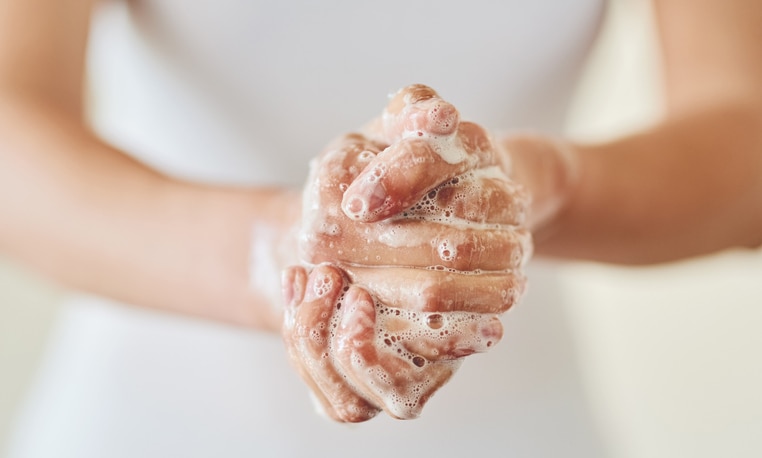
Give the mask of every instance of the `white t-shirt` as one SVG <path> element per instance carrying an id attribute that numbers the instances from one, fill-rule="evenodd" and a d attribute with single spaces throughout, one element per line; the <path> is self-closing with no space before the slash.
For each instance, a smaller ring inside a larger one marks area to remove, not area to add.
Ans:
<path id="1" fill-rule="evenodd" d="M 343 1 L 305 2 L 144 0 L 106 3 L 95 16 L 89 65 L 92 123 L 102 136 L 159 170 L 186 178 L 216 183 L 302 185 L 308 162 L 334 135 L 354 129 L 383 109 L 387 94 L 409 83 L 427 83 L 459 108 L 463 117 L 497 129 L 534 129 L 558 134 L 578 72 L 597 32 L 603 8 L 602 0 L 423 2 L 396 0 L 372 3 Z M 304 385 L 288 364 L 280 337 L 231 329 L 224 326 L 120 305 L 96 298 L 81 298 L 67 305 L 13 438 L 10 457 L 147 457 L 464 456 L 485 451 L 513 457 L 567 456 L 593 457 L 605 454 L 588 411 L 551 268 L 530 267 L 530 293 L 524 302 L 504 316 L 505 338 L 491 353 L 469 357 L 458 374 L 430 402 L 418 421 L 394 421 L 383 415 L 361 426 L 336 424 L 315 415 Z"/>

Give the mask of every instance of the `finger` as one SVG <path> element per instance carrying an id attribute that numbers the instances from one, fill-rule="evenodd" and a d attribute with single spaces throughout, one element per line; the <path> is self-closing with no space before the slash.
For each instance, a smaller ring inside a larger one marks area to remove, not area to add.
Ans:
<path id="1" fill-rule="evenodd" d="M 361 129 L 362 133 L 375 141 L 388 145 L 408 136 L 447 136 L 455 132 L 459 123 L 459 113 L 455 107 L 441 98 L 434 90 L 427 86 L 418 84 L 405 87 L 392 95 L 381 116 L 373 119 Z"/>
<path id="2" fill-rule="evenodd" d="M 486 352 L 502 339 L 503 331 L 502 324 L 496 315 L 461 312 L 433 313 L 405 312 L 416 315 L 410 321 L 419 324 L 408 331 L 404 330 L 396 334 L 397 340 L 405 349 L 430 361 L 436 361 L 457 359 L 476 353 Z"/>
<path id="3" fill-rule="evenodd" d="M 380 151 L 377 145 L 360 134 L 347 134 L 336 139 L 314 160 L 310 164 L 310 176 L 303 197 L 303 214 L 301 236 L 314 239 L 314 243 L 321 243 L 321 238 L 325 236 L 337 236 L 341 234 L 340 226 L 346 218 L 340 208 L 340 203 L 344 192 L 349 185 Z M 309 262 L 309 257 L 302 257 Z M 326 261 L 330 260 L 329 256 Z"/>
<path id="4" fill-rule="evenodd" d="M 378 221 L 399 213 L 413 205 L 436 186 L 473 169 L 499 165 L 494 146 L 486 131 L 476 124 L 463 122 L 459 127 L 457 135 L 434 140 L 422 138 L 406 138 L 399 141 L 377 155 L 351 184 L 343 195 L 342 206 L 345 214 L 353 219 L 368 222 Z"/>
<path id="5" fill-rule="evenodd" d="M 331 233 L 337 234 L 336 221 L 329 223 L 329 219 L 336 220 L 337 215 L 345 218 L 340 208 L 340 204 L 344 191 L 380 151 L 377 145 L 360 134 L 348 134 L 335 139 L 318 157 L 310 163 L 311 170 L 308 185 L 305 189 L 303 199 L 304 208 L 303 232 L 316 234 Z"/>
<path id="6" fill-rule="evenodd" d="M 296 311 L 293 323 L 284 326 L 284 337 L 291 361 L 295 363 L 296 367 L 327 415 L 337 421 L 356 422 L 368 420 L 377 414 L 378 409 L 356 394 L 336 368 L 331 360 L 330 344 L 335 324 L 335 312 L 344 284 L 341 274 L 338 270 L 326 265 L 316 267 L 309 276 L 306 286 L 302 303 L 291 307 Z"/>
<path id="7" fill-rule="evenodd" d="M 339 184 L 344 183 L 347 187 L 381 151 L 384 147 L 360 134 L 350 133 L 334 139 L 311 164 L 313 176 L 320 183 L 321 189 L 338 191 L 339 200 L 344 190 Z"/>
<path id="8" fill-rule="evenodd" d="M 382 124 L 385 140 L 390 144 L 410 135 L 423 136 L 427 135 L 442 136 L 450 135 L 456 131 L 459 121 L 459 113 L 455 107 L 441 98 L 433 89 L 425 85 L 417 84 L 403 88 L 393 95 L 383 113 L 382 118 Z"/>
<path id="9" fill-rule="evenodd" d="M 524 226 L 530 199 L 523 186 L 510 181 L 496 166 L 468 172 L 438 186 L 429 192 L 418 202 L 403 212 L 401 216 L 445 223 L 452 225 L 475 223 L 511 226 Z"/>
<path id="10" fill-rule="evenodd" d="M 464 312 L 426 313 L 391 307 L 384 304 L 376 306 L 377 328 L 383 343 L 379 342 L 379 346 L 391 349 L 400 346 L 413 356 L 411 360 L 415 366 L 421 367 L 428 362 L 456 359 L 476 353 L 485 352 L 501 340 L 504 328 L 495 314 L 488 314 Z"/>
<path id="11" fill-rule="evenodd" d="M 427 269 L 411 268 L 380 268 L 352 266 L 346 270 L 353 284 L 357 284 L 374 293 L 378 301 L 390 307 L 419 312 L 470 312 L 492 314 L 499 314 L 506 311 L 520 300 L 526 288 L 526 277 L 519 272 L 483 273 L 477 275 Z"/>
<path id="12" fill-rule="evenodd" d="M 371 336 L 377 337 L 376 326 L 376 309 L 373 300 L 365 290 L 352 286 L 345 297 L 345 308 L 337 334 L 335 347 L 338 363 L 351 381 L 373 404 L 383 406 L 384 410 L 395 418 L 404 419 L 416 418 L 431 395 L 445 383 L 459 366 L 460 360 L 451 360 L 436 362 L 428 362 L 421 356 L 412 354 L 399 343 L 394 342 L 390 345 L 372 340 Z M 382 333 L 385 323 L 380 323 Z"/>
<path id="13" fill-rule="evenodd" d="M 311 263 L 334 262 L 372 266 L 392 266 L 454 269 L 458 271 L 503 271 L 521 268 L 528 260 L 532 251 L 531 233 L 524 229 L 509 230 L 499 229 L 476 229 L 469 227 L 461 229 L 432 222 L 407 219 L 396 219 L 383 224 L 347 225 L 341 228 L 339 233 L 319 233 L 303 234 L 299 245 L 304 260 Z M 351 245 L 351 249 L 335 249 L 338 242 Z"/>

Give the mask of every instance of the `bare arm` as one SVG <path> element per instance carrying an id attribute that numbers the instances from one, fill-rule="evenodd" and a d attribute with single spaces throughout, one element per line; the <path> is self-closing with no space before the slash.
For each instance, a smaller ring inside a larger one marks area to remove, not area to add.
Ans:
<path id="1" fill-rule="evenodd" d="M 251 190 L 216 188 L 175 181 L 153 171 L 99 140 L 83 122 L 83 73 L 91 0 L 0 0 L 0 250 L 63 283 L 119 300 L 247 326 L 277 328 L 281 322 L 265 295 L 252 289 L 248 266 L 254 226 L 272 226 L 281 234 L 296 221 L 299 205 L 297 196 L 282 190 L 269 189 Z"/>
<path id="2" fill-rule="evenodd" d="M 733 247 L 757 247 L 762 241 L 762 79 L 762 4 L 754 0 L 733 0 L 720 2 L 709 0 L 655 0 L 655 6 L 663 51 L 668 112 L 663 122 L 647 131 L 606 144 L 576 147 L 577 176 L 570 181 L 568 198 L 560 213 L 537 233 L 537 250 L 540 254 L 634 264 L 667 261 Z"/>
<path id="3" fill-rule="evenodd" d="M 762 241 L 762 66 L 762 4 L 755 0 L 655 0 L 664 52 L 666 90 L 670 108 L 664 121 L 647 131 L 602 145 L 565 145 L 544 137 L 507 137 L 500 141 L 506 148 L 504 168 L 518 182 L 524 184 L 534 197 L 528 220 L 535 236 L 537 254 L 629 264 L 657 263 L 704 254 L 731 247 L 757 247 Z M 355 183 L 348 190 L 344 200 L 368 199 L 406 202 L 409 196 L 427 192 L 428 182 L 445 182 L 449 176 L 437 176 L 434 169 L 425 170 L 426 179 L 408 180 L 406 170 L 396 170 L 379 157 L 377 167 L 389 167 L 386 181 L 407 184 L 384 192 L 374 189 L 372 193 Z"/>

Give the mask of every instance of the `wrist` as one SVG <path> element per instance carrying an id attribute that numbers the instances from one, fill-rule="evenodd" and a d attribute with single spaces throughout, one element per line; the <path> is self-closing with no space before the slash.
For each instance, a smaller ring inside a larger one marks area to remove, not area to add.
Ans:
<path id="1" fill-rule="evenodd" d="M 178 293 L 177 300 L 187 300 L 181 311 L 239 326 L 274 331 L 281 327 L 280 271 L 295 257 L 296 247 L 291 241 L 300 213 L 299 197 L 297 193 L 282 189 L 257 189 L 227 188 L 179 184 L 172 193 L 180 212 L 187 215 L 180 220 L 188 222 L 174 232 L 189 238 L 185 243 L 192 252 L 182 258 L 191 265 L 186 268 L 187 290 Z"/>
<path id="2" fill-rule="evenodd" d="M 579 181 L 578 153 L 576 148 L 565 141 L 539 135 L 522 134 L 502 137 L 498 142 L 503 154 L 503 166 L 510 178 L 526 187 L 531 197 L 531 202 L 527 226 L 535 233 L 552 230 L 553 223 L 562 212 Z"/>
<path id="3" fill-rule="evenodd" d="M 251 299 L 256 302 L 259 315 L 265 319 L 265 327 L 272 331 L 279 331 L 282 323 L 283 300 L 281 274 L 287 266 L 298 264 L 298 234 L 301 217 L 301 193 L 291 190 L 258 191 L 262 205 L 257 209 L 255 217 L 250 222 L 248 261 L 247 269 L 248 277 L 247 288 Z"/>

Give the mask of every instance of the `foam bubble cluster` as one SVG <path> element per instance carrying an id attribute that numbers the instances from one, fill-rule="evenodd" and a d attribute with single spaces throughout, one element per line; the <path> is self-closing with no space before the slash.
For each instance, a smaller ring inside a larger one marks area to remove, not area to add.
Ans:
<path id="1" fill-rule="evenodd" d="M 472 353 L 485 351 L 499 341 L 503 333 L 495 315 L 464 312 L 435 313 L 419 312 L 387 306 L 376 301 L 374 305 L 375 313 L 375 323 L 362 323 L 368 318 L 351 310 L 345 310 L 344 320 L 351 320 L 350 329 L 372 325 L 374 332 L 373 352 L 355 351 L 349 356 L 350 367 L 345 367 L 342 375 L 359 396 L 387 411 L 397 418 L 415 418 L 419 415 L 425 403 L 443 381 L 427 371 L 430 365 L 436 365 L 436 373 L 449 375 L 455 372 L 462 362 L 462 357 Z M 339 323 L 340 310 L 346 306 L 344 291 L 337 301 L 334 313 L 328 325 L 331 344 L 324 358 L 332 360 L 337 368 L 342 368 L 342 363 L 336 352 L 336 340 L 342 338 L 341 330 L 347 323 Z M 363 394 L 364 390 L 371 390 L 371 396 Z M 358 343 L 358 349 L 365 348 L 363 344 Z"/>
<path id="2" fill-rule="evenodd" d="M 457 248 L 451 245 L 449 241 L 445 239 L 438 244 L 437 250 L 440 257 L 443 261 L 449 262 L 454 260 L 457 256 Z"/>
<path id="3" fill-rule="evenodd" d="M 315 297 L 319 298 L 324 296 L 329 293 L 332 289 L 333 285 L 333 280 L 328 276 L 326 276 L 313 283 L 313 290 Z"/>
<path id="4" fill-rule="evenodd" d="M 490 167 L 482 169 L 471 170 L 435 187 L 409 208 L 402 213 L 402 218 L 430 221 L 459 228 L 471 227 L 477 229 L 513 229 L 515 225 L 523 224 L 528 204 L 528 200 L 517 186 L 511 185 L 510 181 L 498 167 Z M 492 223 L 487 222 L 485 191 L 485 180 L 491 180 L 506 188 L 515 194 L 515 201 L 507 202 L 501 202 L 504 206 L 499 209 L 500 219 L 511 222 L 510 224 Z"/>

